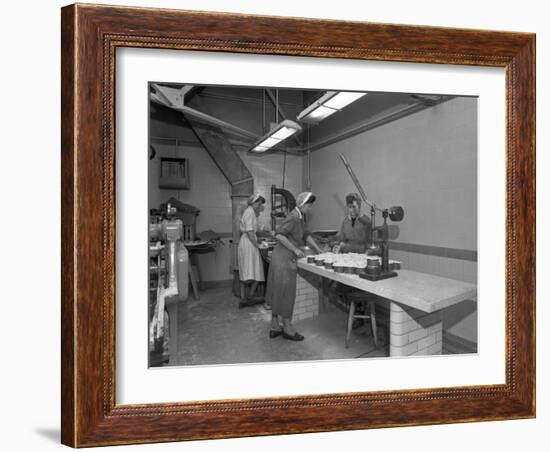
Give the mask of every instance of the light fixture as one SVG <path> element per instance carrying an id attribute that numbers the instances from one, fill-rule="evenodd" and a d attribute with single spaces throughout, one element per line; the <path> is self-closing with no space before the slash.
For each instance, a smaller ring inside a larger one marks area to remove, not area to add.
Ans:
<path id="1" fill-rule="evenodd" d="M 342 109 L 353 102 L 366 95 L 368 93 L 360 92 L 350 92 L 328 91 L 324 95 L 301 112 L 297 118 L 299 121 L 311 124 L 317 124 L 324 119 Z"/>
<path id="2" fill-rule="evenodd" d="M 293 121 L 289 120 L 284 120 L 273 129 L 257 141 L 252 147 L 250 151 L 253 152 L 264 152 L 271 148 L 280 144 L 289 137 L 302 130 L 301 126 Z"/>

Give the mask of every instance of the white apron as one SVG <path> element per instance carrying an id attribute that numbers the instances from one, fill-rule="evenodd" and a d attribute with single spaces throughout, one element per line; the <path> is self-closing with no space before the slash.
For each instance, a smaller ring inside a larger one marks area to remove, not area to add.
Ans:
<path id="1" fill-rule="evenodd" d="M 246 233 L 248 231 L 256 232 L 257 228 L 256 216 L 253 209 L 250 205 L 245 210 L 241 218 L 240 223 L 241 236 L 238 247 L 238 260 L 240 280 L 245 281 L 255 280 L 256 281 L 265 281 L 263 262 L 259 251 L 252 243 Z"/>

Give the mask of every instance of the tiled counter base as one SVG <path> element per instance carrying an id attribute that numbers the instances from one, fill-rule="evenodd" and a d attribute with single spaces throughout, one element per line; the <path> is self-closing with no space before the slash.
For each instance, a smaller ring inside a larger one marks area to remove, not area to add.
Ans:
<path id="1" fill-rule="evenodd" d="M 318 316 L 319 312 L 319 289 L 321 282 L 321 278 L 318 276 L 298 268 L 296 290 L 296 298 L 293 316 L 293 321 L 301 320 Z"/>
<path id="2" fill-rule="evenodd" d="M 441 310 L 429 313 L 394 302 L 390 302 L 390 356 L 433 355 L 442 353 L 442 315 Z"/>

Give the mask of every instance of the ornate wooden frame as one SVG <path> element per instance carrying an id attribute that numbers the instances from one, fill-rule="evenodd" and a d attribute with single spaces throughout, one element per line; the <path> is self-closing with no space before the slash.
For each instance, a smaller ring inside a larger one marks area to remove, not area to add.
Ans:
<path id="1" fill-rule="evenodd" d="M 62 8 L 62 414 L 62 443 L 75 447 L 265 435 L 535 417 L 535 34 L 305 19 L 87 5 L 76 5 Z M 498 385 L 254 399 L 121 406 L 115 404 L 115 176 L 114 169 L 115 147 L 114 122 L 115 50 L 118 46 L 306 56 L 503 67 L 506 71 L 506 259 L 506 384 Z"/>

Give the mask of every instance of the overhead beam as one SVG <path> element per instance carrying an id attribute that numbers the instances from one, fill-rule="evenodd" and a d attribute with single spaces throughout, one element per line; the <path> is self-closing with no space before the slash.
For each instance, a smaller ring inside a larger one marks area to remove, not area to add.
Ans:
<path id="1" fill-rule="evenodd" d="M 250 138 L 256 140 L 261 137 L 256 134 L 247 130 L 241 128 L 232 124 L 209 115 L 198 110 L 185 106 L 181 107 L 171 107 L 174 109 L 186 115 L 202 121 L 206 123 L 230 130 L 236 133 Z"/>
<path id="2" fill-rule="evenodd" d="M 150 99 L 157 103 L 158 103 L 167 107 L 172 108 L 172 103 L 169 98 L 164 95 L 162 91 L 157 90 L 155 91 L 150 93 Z"/>
<path id="3" fill-rule="evenodd" d="M 184 105 L 175 103 L 180 101 L 181 90 L 168 87 L 160 86 L 157 84 L 152 84 L 152 85 L 156 92 L 151 94 L 151 100 L 166 106 L 182 113 L 187 117 L 190 117 L 221 128 L 230 130 L 235 133 L 248 137 L 254 140 L 258 139 L 259 135 L 207 114 Z"/>
<path id="4" fill-rule="evenodd" d="M 153 83 L 152 86 L 156 92 L 161 94 L 164 99 L 170 102 L 171 106 L 178 107 L 184 106 L 185 93 L 189 90 L 185 90 L 185 86 L 182 88 L 176 88 L 165 86 L 155 83 Z"/>
<path id="5" fill-rule="evenodd" d="M 185 85 L 192 87 L 185 93 L 185 97 L 184 101 L 186 104 L 190 104 L 189 103 L 194 96 L 200 93 L 201 93 L 204 88 L 203 86 L 191 85 Z"/>
<path id="6" fill-rule="evenodd" d="M 185 97 L 196 87 L 193 85 L 185 85 L 180 89 L 185 105 Z"/>
<path id="7" fill-rule="evenodd" d="M 158 92 L 162 92 L 165 98 L 170 100 L 171 104 L 175 106 L 181 106 L 188 105 L 191 99 L 197 94 L 202 91 L 204 87 L 195 85 L 186 85 L 177 88 L 163 85 L 158 83 L 151 83 L 152 87 Z"/>

